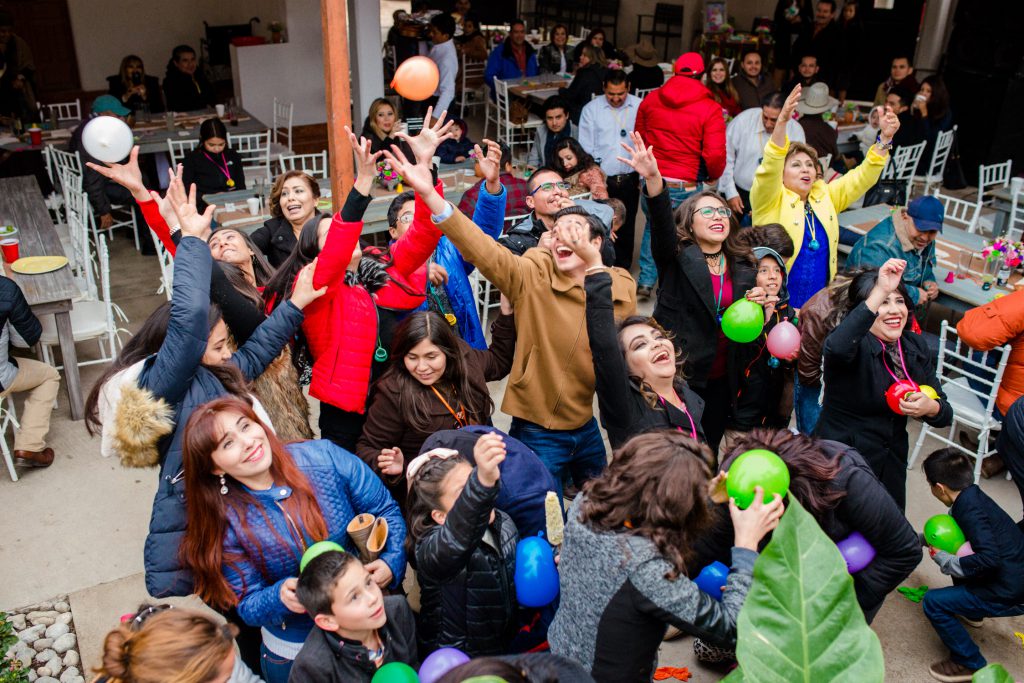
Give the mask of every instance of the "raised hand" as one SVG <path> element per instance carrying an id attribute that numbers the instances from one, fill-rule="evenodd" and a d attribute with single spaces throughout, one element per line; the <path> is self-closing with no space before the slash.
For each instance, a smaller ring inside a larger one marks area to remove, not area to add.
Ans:
<path id="1" fill-rule="evenodd" d="M 417 163 L 430 164 L 435 151 L 442 142 L 453 137 L 450 130 L 454 123 L 453 121 L 445 122 L 447 111 L 441 113 L 437 120 L 431 124 L 427 125 L 431 120 L 433 109 L 429 106 L 424 119 L 424 126 L 416 136 L 411 136 L 404 132 L 400 132 L 396 135 L 407 142 L 414 153 Z"/>
<path id="2" fill-rule="evenodd" d="M 142 175 L 138 163 L 139 146 L 135 145 L 131 151 L 127 163 L 121 164 L 104 162 L 105 166 L 90 162 L 86 162 L 86 166 L 130 191 L 136 201 L 146 201 L 151 198 L 144 185 Z"/>
<path id="3" fill-rule="evenodd" d="M 301 310 L 305 308 L 308 304 L 324 295 L 328 289 L 326 285 L 319 289 L 314 288 L 313 283 L 313 277 L 318 259 L 314 258 L 312 262 L 303 267 L 299 272 L 291 295 L 290 300 L 295 306 Z"/>
<path id="4" fill-rule="evenodd" d="M 506 450 L 503 438 L 497 433 L 487 433 L 479 438 L 474 447 L 474 459 L 476 463 L 478 478 L 483 485 L 490 488 L 496 485 L 500 478 L 499 466 L 506 456 Z"/>
<path id="5" fill-rule="evenodd" d="M 423 197 L 427 197 L 434 189 L 432 181 L 431 164 L 429 157 L 426 162 L 411 163 L 397 145 L 392 145 L 391 151 L 384 150 L 383 155 L 390 162 L 392 167 L 405 181 L 408 186 Z"/>
<path id="6" fill-rule="evenodd" d="M 896 291 L 902 279 L 902 275 L 906 267 L 907 263 L 905 260 L 892 258 L 886 261 L 881 267 L 879 271 L 875 286 L 879 288 L 886 294 Z"/>
<path id="7" fill-rule="evenodd" d="M 498 187 L 492 187 L 492 184 L 498 185 L 500 173 L 501 147 L 495 142 L 485 139 L 482 142 L 486 149 L 486 154 L 479 144 L 474 146 L 478 165 L 488 186 L 488 190 L 493 193 L 499 191 Z"/>
<path id="8" fill-rule="evenodd" d="M 377 459 L 377 465 L 382 474 L 389 476 L 398 476 L 404 474 L 404 455 L 399 447 L 382 449 Z"/>
<path id="9" fill-rule="evenodd" d="M 634 131 L 628 134 L 632 146 L 620 141 L 620 145 L 627 153 L 629 157 L 618 156 L 617 160 L 628 165 L 646 179 L 660 177 L 658 164 L 653 152 L 653 146 L 645 145 L 640 134 Z"/>
<path id="10" fill-rule="evenodd" d="M 783 125 L 790 120 L 800 100 L 802 89 L 801 85 L 797 84 L 786 100 L 780 112 L 776 125 L 776 130 L 780 124 Z"/>
<path id="11" fill-rule="evenodd" d="M 596 268 L 603 265 L 600 251 L 590 240 L 589 228 L 565 218 L 561 223 L 557 224 L 552 228 L 553 236 L 557 238 L 560 245 L 570 248 L 584 263 L 588 269 L 592 267 Z"/>
<path id="12" fill-rule="evenodd" d="M 349 138 L 350 143 L 355 154 L 357 166 L 356 167 L 357 179 L 367 175 L 372 181 L 376 174 L 376 164 L 382 153 L 379 151 L 375 153 L 371 152 L 371 142 L 363 137 L 357 137 L 348 126 L 343 127 Z"/>
<path id="13" fill-rule="evenodd" d="M 180 176 L 171 173 L 172 179 L 167 192 L 167 198 L 181 228 L 183 235 L 197 237 L 204 240 L 208 238 L 215 209 L 215 205 L 210 204 L 201 215 L 196 208 L 196 186 L 192 183 L 187 194 Z"/>
<path id="14" fill-rule="evenodd" d="M 900 127 L 899 117 L 892 111 L 892 108 L 887 106 L 885 109 L 885 113 L 880 120 L 880 137 L 883 144 L 889 144 L 893 139 Z"/>
<path id="15" fill-rule="evenodd" d="M 769 503 L 764 503 L 764 491 L 759 485 L 755 490 L 755 499 L 746 509 L 742 510 L 736 505 L 735 498 L 729 501 L 730 513 L 734 528 L 734 546 L 756 551 L 762 538 L 776 527 L 784 511 L 783 500 L 778 494 L 774 494 L 774 500 Z"/>

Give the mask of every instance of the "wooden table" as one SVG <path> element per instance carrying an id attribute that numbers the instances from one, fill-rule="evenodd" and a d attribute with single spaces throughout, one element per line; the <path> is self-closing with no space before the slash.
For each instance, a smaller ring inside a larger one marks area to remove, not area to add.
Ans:
<path id="1" fill-rule="evenodd" d="M 60 345 L 72 419 L 77 420 L 84 418 L 84 409 L 77 357 L 70 317 L 73 297 L 78 294 L 70 267 L 66 266 L 49 273 L 34 275 L 14 274 L 13 278 L 22 290 L 31 308 L 37 316 L 54 314 Z M 18 230 L 20 256 L 65 256 L 61 242 L 52 222 L 35 178 L 30 176 L 0 179 L 0 215 L 11 218 Z"/>
<path id="2" fill-rule="evenodd" d="M 142 154 L 168 152 L 167 140 L 171 139 L 183 141 L 199 139 L 199 126 L 203 120 L 217 116 L 215 110 L 211 109 L 183 112 L 175 112 L 174 117 L 174 130 L 168 130 L 165 114 L 150 114 L 150 121 L 137 120 L 133 131 Z M 237 126 L 225 121 L 228 133 L 237 135 L 261 132 L 268 130 L 268 126 L 244 110 L 238 109 Z"/>
<path id="3" fill-rule="evenodd" d="M 1013 290 L 1013 286 L 1001 287 L 992 286 L 989 290 L 982 289 L 984 262 L 980 255 L 986 241 L 983 236 L 945 225 L 936 240 L 936 265 L 934 269 L 940 294 L 937 302 L 961 312 L 990 302 L 999 294 L 1005 294 Z M 893 207 L 886 205 L 875 205 L 841 213 L 838 218 L 839 225 L 863 236 L 892 213 Z M 965 272 L 958 274 L 960 253 L 974 254 Z M 945 282 L 950 271 L 954 274 L 953 282 Z M 841 245 L 841 250 L 849 254 L 849 249 Z M 1012 276 L 1011 285 L 1015 283 Z"/>
<path id="4" fill-rule="evenodd" d="M 507 79 L 509 95 L 533 101 L 542 104 L 548 98 L 557 94 L 560 87 L 567 87 L 571 81 L 572 75 L 546 74 L 524 78 Z"/>

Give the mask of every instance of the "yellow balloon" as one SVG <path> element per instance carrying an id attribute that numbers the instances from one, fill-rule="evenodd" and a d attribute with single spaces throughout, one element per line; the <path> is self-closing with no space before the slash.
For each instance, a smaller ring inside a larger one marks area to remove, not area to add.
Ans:
<path id="1" fill-rule="evenodd" d="M 919 388 L 921 393 L 925 394 L 925 395 L 934 400 L 938 400 L 939 396 L 936 390 L 932 387 L 928 385 L 920 385 Z"/>

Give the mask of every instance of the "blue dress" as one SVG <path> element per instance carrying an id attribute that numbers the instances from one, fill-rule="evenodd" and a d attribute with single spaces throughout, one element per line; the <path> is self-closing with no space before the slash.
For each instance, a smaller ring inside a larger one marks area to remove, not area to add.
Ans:
<path id="1" fill-rule="evenodd" d="M 830 249 L 829 240 L 824 227 L 816 215 L 808 208 L 805 213 L 804 234 L 801 248 L 791 268 L 787 282 L 791 307 L 801 308 L 808 299 L 828 284 Z M 812 248 L 816 242 L 818 246 L 817 250 Z"/>

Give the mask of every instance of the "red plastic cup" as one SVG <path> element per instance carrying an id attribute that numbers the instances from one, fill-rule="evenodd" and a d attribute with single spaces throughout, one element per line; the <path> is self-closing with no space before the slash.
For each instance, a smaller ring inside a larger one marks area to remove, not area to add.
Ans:
<path id="1" fill-rule="evenodd" d="M 7 264 L 12 264 L 19 259 L 19 239 L 15 237 L 0 239 L 0 250 L 2 250 L 3 259 Z"/>
<path id="2" fill-rule="evenodd" d="M 37 128 L 30 128 L 28 132 L 30 137 L 31 144 L 34 146 L 40 146 L 42 143 L 42 130 Z"/>

